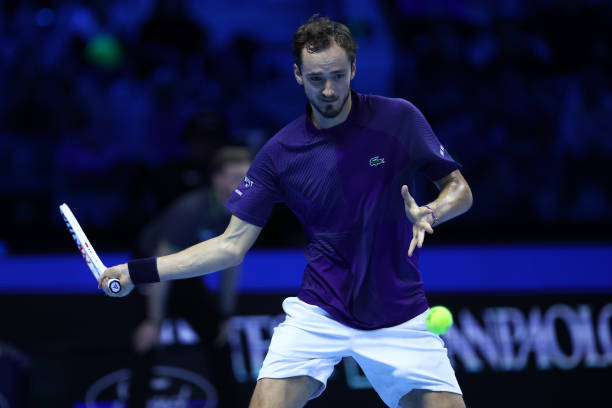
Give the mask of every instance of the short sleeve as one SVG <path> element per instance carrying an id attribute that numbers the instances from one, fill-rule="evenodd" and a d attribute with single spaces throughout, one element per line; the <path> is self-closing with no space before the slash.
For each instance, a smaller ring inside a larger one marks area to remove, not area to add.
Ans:
<path id="1" fill-rule="evenodd" d="M 460 164 L 454 160 L 437 138 L 428 122 L 421 112 L 413 105 L 407 101 L 407 113 L 408 117 L 405 137 L 409 138 L 407 145 L 410 151 L 410 155 L 414 161 L 414 166 L 430 180 L 435 181 L 446 176 L 452 172 L 461 168 Z"/>
<path id="2" fill-rule="evenodd" d="M 271 147 L 269 142 L 259 151 L 249 169 L 245 178 L 237 187 L 226 202 L 225 206 L 232 214 L 245 221 L 258 226 L 263 227 L 269 218 L 275 205 L 282 200 L 283 196 L 279 186 L 278 178 L 278 174 L 274 166 L 273 157 L 270 153 Z"/>

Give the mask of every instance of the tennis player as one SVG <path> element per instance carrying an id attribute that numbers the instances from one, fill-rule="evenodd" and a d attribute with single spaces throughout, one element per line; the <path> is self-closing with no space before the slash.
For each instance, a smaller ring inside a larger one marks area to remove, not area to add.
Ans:
<path id="1" fill-rule="evenodd" d="M 306 112 L 281 130 L 259 150 L 244 180 L 225 203 L 233 215 L 223 234 L 171 255 L 136 260 L 110 268 L 101 276 L 100 285 L 108 296 L 125 296 L 138 284 L 199 276 L 238 265 L 255 241 L 276 203 L 283 201 L 301 219 L 310 239 L 304 254 L 308 262 L 297 297 L 288 297 L 282 304 L 287 318 L 275 330 L 251 400 L 251 407 L 301 407 L 322 393 L 335 365 L 345 356 L 353 356 L 384 402 L 391 407 L 464 407 L 461 391 L 441 339 L 426 329 L 425 318 L 428 306 L 418 268 L 418 253 L 426 233 L 432 234 L 434 227 L 468 210 L 472 203 L 471 192 L 456 163 L 440 143 L 420 111 L 408 101 L 356 93 L 349 88 L 356 71 L 356 45 L 348 27 L 316 15 L 296 31 L 293 42 L 294 72 L 297 82 L 304 87 L 307 100 Z M 439 187 L 439 197 L 426 205 L 419 206 L 409 192 L 418 171 Z M 123 290 L 115 295 L 108 290 L 107 282 L 110 277 L 120 279 Z"/>

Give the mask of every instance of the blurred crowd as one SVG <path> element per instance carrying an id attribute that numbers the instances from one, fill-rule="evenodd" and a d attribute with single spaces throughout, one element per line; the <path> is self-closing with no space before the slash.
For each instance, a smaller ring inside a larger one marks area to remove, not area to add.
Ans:
<path id="1" fill-rule="evenodd" d="M 513 1 L 491 2 L 485 7 L 474 7 L 477 2 L 459 2 L 442 13 L 431 2 L 423 3 L 402 1 L 402 14 L 389 10 L 390 21 L 400 42 L 396 54 L 398 70 L 394 79 L 394 89 L 401 95 L 409 95 L 428 116 L 438 135 L 447 145 L 448 150 L 465 166 L 464 171 L 477 192 L 474 210 L 468 217 L 494 221 L 509 217 L 511 222 L 526 221 L 534 224 L 559 223 L 610 222 L 611 189 L 606 168 L 612 155 L 612 33 L 609 23 L 612 13 L 610 2 L 598 1 Z"/>
<path id="2" fill-rule="evenodd" d="M 570 240 L 576 238 L 564 225 L 583 224 L 588 228 L 612 223 L 610 212 L 611 194 L 605 168 L 612 156 L 612 125 L 611 30 L 612 7 L 608 1 L 414 1 L 402 0 L 341 2 L 309 1 L 216 2 L 195 0 L 77 1 L 4 1 L 0 8 L 0 205 L 5 217 L 0 230 L 0 246 L 16 252 L 32 251 L 32 231 L 43 237 L 49 250 L 57 249 L 48 240 L 62 227 L 56 206 L 67 201 L 91 230 L 106 231 L 105 245 L 122 249 L 142 226 L 181 193 L 202 185 L 208 178 L 210 153 L 224 144 L 242 144 L 254 152 L 282 126 L 303 112 L 305 99 L 292 78 L 291 41 L 294 30 L 315 11 L 347 22 L 359 43 L 356 91 L 407 98 L 423 111 L 449 152 L 460 162 L 475 194 L 475 208 L 457 224 L 500 222 L 518 225 L 556 225 Z"/>

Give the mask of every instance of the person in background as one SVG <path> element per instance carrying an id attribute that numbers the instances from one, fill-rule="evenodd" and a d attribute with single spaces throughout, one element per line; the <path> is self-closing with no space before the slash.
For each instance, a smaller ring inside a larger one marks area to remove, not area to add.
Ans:
<path id="1" fill-rule="evenodd" d="M 132 387 L 130 407 L 146 406 L 147 383 L 154 358 L 154 350 L 159 340 L 162 321 L 169 316 L 184 318 L 195 330 L 208 352 L 211 362 L 212 378 L 220 395 L 222 406 L 228 406 L 223 402 L 229 398 L 223 385 L 229 383 L 231 374 L 227 338 L 227 319 L 234 313 L 237 299 L 238 266 L 222 271 L 218 299 L 213 296 L 200 277 L 143 287 L 143 293 L 146 299 L 146 317 L 136 328 L 133 338 L 133 347 L 140 357 L 136 368 Z M 251 163 L 251 154 L 246 148 L 237 146 L 225 146 L 216 151 L 211 160 L 211 187 L 201 187 L 185 194 L 177 199 L 164 211 L 146 226 L 139 239 L 136 252 L 138 256 L 164 256 L 223 233 L 232 214 L 222 206 L 234 189 L 244 178 Z"/>

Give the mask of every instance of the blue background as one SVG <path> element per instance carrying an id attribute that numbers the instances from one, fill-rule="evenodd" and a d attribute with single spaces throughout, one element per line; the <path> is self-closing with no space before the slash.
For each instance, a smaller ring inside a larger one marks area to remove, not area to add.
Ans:
<path id="1" fill-rule="evenodd" d="M 439 246 L 422 250 L 420 262 L 422 275 L 427 293 L 483 294 L 502 293 L 550 294 L 557 293 L 577 294 L 594 293 L 612 293 L 612 276 L 608 267 L 612 264 L 612 248 L 608 246 L 577 246 L 521 245 L 487 246 L 457 245 L 453 246 Z M 97 290 L 95 280 L 83 260 L 75 253 L 65 255 L 17 256 L 0 259 L 0 269 L 4 271 L 0 276 L 0 293 L 102 293 Z M 296 293 L 300 284 L 305 260 L 300 250 L 253 250 L 246 257 L 242 265 L 243 271 L 239 289 L 244 293 Z M 101 254 L 101 259 L 109 266 L 127 261 L 130 255 L 126 253 Z M 218 289 L 218 273 L 204 277 L 211 288 Z"/>

